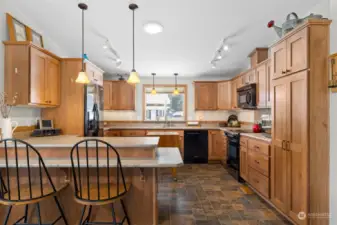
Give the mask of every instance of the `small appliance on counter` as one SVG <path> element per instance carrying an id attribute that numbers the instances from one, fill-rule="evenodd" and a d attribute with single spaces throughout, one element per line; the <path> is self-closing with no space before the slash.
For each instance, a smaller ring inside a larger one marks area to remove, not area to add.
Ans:
<path id="1" fill-rule="evenodd" d="M 50 136 L 54 136 L 61 135 L 61 129 L 55 129 L 54 127 L 53 120 L 47 120 L 41 119 L 37 121 L 37 125 L 36 128 L 31 134 L 32 137 L 39 137 Z"/>
<path id="2" fill-rule="evenodd" d="M 256 100 L 256 92 L 257 94 L 256 87 L 256 83 L 254 83 L 242 87 L 238 89 L 237 88 L 238 103 L 238 107 L 244 109 L 256 109 L 257 105 Z"/>

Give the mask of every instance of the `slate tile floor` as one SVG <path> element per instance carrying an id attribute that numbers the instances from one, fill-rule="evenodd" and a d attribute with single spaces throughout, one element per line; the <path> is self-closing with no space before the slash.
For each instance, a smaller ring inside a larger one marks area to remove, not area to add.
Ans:
<path id="1" fill-rule="evenodd" d="M 170 169 L 161 169 L 158 176 L 159 182 L 158 192 L 159 220 L 159 225 L 285 225 L 292 224 L 282 220 L 284 219 L 260 198 L 256 194 L 246 195 L 239 190 L 240 184 L 233 178 L 232 178 L 222 166 L 217 164 L 209 165 L 186 165 L 178 169 L 178 181 L 173 183 Z"/>

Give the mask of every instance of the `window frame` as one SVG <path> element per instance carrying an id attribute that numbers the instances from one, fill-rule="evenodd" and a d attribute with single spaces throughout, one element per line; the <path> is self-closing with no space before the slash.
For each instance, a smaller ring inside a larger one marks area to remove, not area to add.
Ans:
<path id="1" fill-rule="evenodd" d="M 146 92 L 145 94 L 146 88 L 151 88 L 154 86 L 151 84 L 143 84 L 143 91 L 142 89 L 143 95 L 143 99 L 142 116 L 143 122 L 156 123 L 157 121 L 150 121 L 145 119 L 146 111 Z M 187 105 L 188 85 L 186 84 L 178 84 L 177 87 L 180 88 L 184 88 L 185 92 L 184 103 L 185 114 L 184 115 L 184 121 L 175 121 L 178 122 L 185 122 L 187 121 L 188 109 Z M 170 87 L 174 88 L 176 86 L 173 84 L 156 84 L 155 87 Z M 165 121 L 160 121 L 159 122 L 163 122 Z"/>

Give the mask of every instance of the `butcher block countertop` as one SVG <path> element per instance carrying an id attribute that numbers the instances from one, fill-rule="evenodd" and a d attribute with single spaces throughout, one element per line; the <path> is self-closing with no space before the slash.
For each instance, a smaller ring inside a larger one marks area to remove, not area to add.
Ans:
<path id="1" fill-rule="evenodd" d="M 32 145 L 36 148 L 71 148 L 77 143 L 83 140 L 90 139 L 94 139 L 91 137 L 81 137 L 69 135 L 59 135 L 61 136 L 38 137 L 32 137 L 23 140 Z M 103 140 L 111 145 L 116 148 L 153 148 L 158 147 L 159 137 L 95 137 L 95 139 Z M 18 144 L 18 147 L 22 147 L 22 145 Z M 93 145 L 88 147 L 94 147 Z"/>

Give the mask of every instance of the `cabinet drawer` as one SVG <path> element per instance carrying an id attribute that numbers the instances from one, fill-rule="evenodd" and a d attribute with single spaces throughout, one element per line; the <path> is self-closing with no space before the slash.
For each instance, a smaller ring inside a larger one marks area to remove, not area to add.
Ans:
<path id="1" fill-rule="evenodd" d="M 261 173 L 266 176 L 269 177 L 269 157 L 265 155 L 257 153 L 253 150 L 249 149 L 248 152 L 248 163 L 251 168 L 253 168 Z"/>
<path id="2" fill-rule="evenodd" d="M 247 148 L 248 146 L 248 138 L 246 137 L 240 137 L 240 146 Z"/>
<path id="3" fill-rule="evenodd" d="M 264 142 L 258 141 L 254 139 L 249 139 L 248 142 L 248 149 L 255 151 L 257 153 L 263 154 L 267 156 L 271 155 L 270 154 L 269 149 L 269 144 L 268 144 Z"/>
<path id="4" fill-rule="evenodd" d="M 144 130 L 122 130 L 121 132 L 121 136 L 127 137 L 130 136 L 146 136 L 146 131 Z"/>
<path id="5" fill-rule="evenodd" d="M 266 177 L 261 174 L 257 171 L 252 168 L 249 168 L 248 173 L 248 180 L 251 186 L 253 187 L 264 196 L 268 198 L 270 198 L 269 191 L 269 178 Z"/>
<path id="6" fill-rule="evenodd" d="M 117 137 L 121 136 L 121 132 L 118 130 L 107 130 L 109 131 L 105 131 L 104 134 L 105 137 Z"/>

